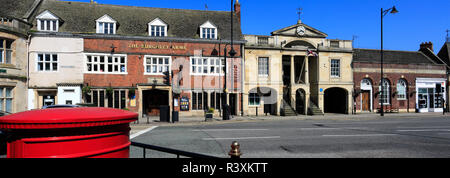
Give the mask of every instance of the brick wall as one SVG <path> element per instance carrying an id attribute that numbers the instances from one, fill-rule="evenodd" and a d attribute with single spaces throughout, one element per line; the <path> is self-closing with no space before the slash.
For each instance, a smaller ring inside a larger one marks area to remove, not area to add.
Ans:
<path id="1" fill-rule="evenodd" d="M 397 69 L 400 71 L 405 69 L 412 70 L 412 72 L 405 73 L 403 72 L 394 73 L 390 72 L 388 73 L 384 72 L 384 76 L 389 80 L 390 84 L 390 105 L 386 106 L 387 109 L 397 109 L 405 111 L 409 108 L 409 112 L 415 112 L 416 102 L 416 78 L 446 78 L 446 74 L 432 74 L 432 72 L 437 73 L 444 71 L 445 73 L 445 66 L 439 65 L 435 65 L 395 64 L 384 64 L 384 69 Z M 373 108 L 375 111 L 382 106 L 379 103 L 379 94 L 378 96 L 380 82 L 381 80 L 379 72 L 354 72 L 353 76 L 354 78 L 354 87 L 357 91 L 361 89 L 361 81 L 366 78 L 371 80 L 372 84 L 372 91 L 373 96 L 372 100 Z M 397 90 L 397 84 L 400 79 L 406 80 L 408 85 L 407 88 L 407 94 L 408 92 L 407 100 L 398 100 L 396 92 Z M 353 63 L 354 71 L 357 71 L 357 69 L 366 68 L 379 69 L 380 65 L 379 64 L 363 63 Z M 356 98 L 356 109 L 357 111 L 361 110 L 361 93 Z M 427 71 L 430 73 L 415 73 L 419 71 Z"/>
<path id="2" fill-rule="evenodd" d="M 134 87 L 139 84 L 149 83 L 149 78 L 162 78 L 162 75 L 144 75 L 145 67 L 144 65 L 145 55 L 149 55 L 172 56 L 171 68 L 174 76 L 175 82 L 178 76 L 179 70 L 179 65 L 183 64 L 183 69 L 181 73 L 182 77 L 180 81 L 180 86 L 183 91 L 180 98 L 183 96 L 191 97 L 190 89 L 201 90 L 220 90 L 223 88 L 225 76 L 195 76 L 190 74 L 191 67 L 190 64 L 190 57 L 201 55 L 206 57 L 211 56 L 212 51 L 215 49 L 220 52 L 219 56 L 223 56 L 223 50 L 224 44 L 221 44 L 219 50 L 219 44 L 207 43 L 162 42 L 147 41 L 125 40 L 93 39 L 85 39 L 84 44 L 84 51 L 87 53 L 111 53 L 111 46 L 114 46 L 114 54 L 127 54 L 127 74 L 84 74 L 84 83 L 92 87 L 110 87 L 114 88 L 121 87 L 127 88 Z M 241 87 L 241 45 L 233 45 L 236 52 L 236 58 L 232 59 L 228 58 L 228 69 L 232 69 L 236 72 L 228 73 L 227 87 L 230 92 L 240 92 Z M 134 112 L 138 112 L 140 103 L 138 90 L 136 90 L 136 107 L 127 107 Z M 174 109 L 179 112 L 179 106 Z"/>

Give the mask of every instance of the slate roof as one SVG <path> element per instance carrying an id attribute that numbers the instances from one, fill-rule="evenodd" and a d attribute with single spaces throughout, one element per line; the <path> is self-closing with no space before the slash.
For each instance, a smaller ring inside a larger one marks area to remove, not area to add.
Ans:
<path id="1" fill-rule="evenodd" d="M 53 0 L 43 0 L 33 18 L 48 9 L 49 11 L 62 19 L 62 23 L 59 28 L 59 32 L 81 33 L 88 34 L 95 34 L 96 30 L 96 20 L 107 14 L 118 22 L 116 32 L 117 35 L 132 36 L 148 36 L 148 23 L 157 18 L 159 18 L 168 24 L 168 37 L 187 38 L 199 38 L 199 27 L 208 20 L 216 25 L 218 29 L 218 38 L 229 41 L 231 36 L 230 31 L 231 26 L 230 11 L 212 11 L 194 10 L 178 9 L 158 8 L 114 5 L 100 4 L 94 4 L 82 2 L 59 1 Z M 241 30 L 240 24 L 236 16 L 234 16 L 234 35 L 233 40 L 242 40 L 243 36 Z M 33 20 L 34 28 L 36 31 L 36 20 Z"/>
<path id="2" fill-rule="evenodd" d="M 428 57 L 423 53 L 419 51 L 402 51 L 384 50 L 383 53 L 383 63 L 388 64 L 437 64 L 434 62 Z M 381 56 L 381 52 L 380 50 L 370 49 L 361 49 L 355 48 L 353 54 L 353 62 L 361 62 L 376 63 L 380 63 Z"/>
<path id="3" fill-rule="evenodd" d="M 14 17 L 20 19 L 24 18 L 23 17 L 28 11 L 32 6 L 35 1 L 36 0 L 0 0 L 1 9 L 0 12 L 0 16 L 5 16 Z"/>
<path id="4" fill-rule="evenodd" d="M 439 57 L 445 62 L 447 66 L 450 66 L 450 42 L 446 42 L 441 49 L 438 54 Z"/>

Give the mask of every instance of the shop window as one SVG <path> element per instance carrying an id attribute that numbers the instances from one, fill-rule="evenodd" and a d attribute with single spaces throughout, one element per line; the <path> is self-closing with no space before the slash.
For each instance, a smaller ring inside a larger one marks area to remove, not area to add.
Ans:
<path id="1" fill-rule="evenodd" d="M 105 107 L 122 109 L 126 108 L 126 90 L 112 90 L 111 94 L 104 89 L 95 89 L 97 90 L 92 90 L 92 92 L 91 97 L 87 97 L 87 102 L 92 101 L 93 105 L 99 107 Z"/>
<path id="2" fill-rule="evenodd" d="M 207 109 L 208 99 L 208 93 L 204 92 L 192 92 L 192 110 L 205 110 Z"/>

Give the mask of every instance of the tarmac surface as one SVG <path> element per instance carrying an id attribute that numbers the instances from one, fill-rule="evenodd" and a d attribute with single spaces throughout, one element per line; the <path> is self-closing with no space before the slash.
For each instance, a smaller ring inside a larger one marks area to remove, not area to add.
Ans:
<path id="1" fill-rule="evenodd" d="M 180 118 L 180 122 L 170 123 L 156 122 L 148 124 L 139 124 L 131 125 L 133 129 L 132 141 L 168 148 L 226 158 L 232 141 L 237 141 L 241 144 L 241 148 L 244 153 L 243 158 L 431 158 L 429 157 L 444 158 L 450 157 L 450 118 L 448 114 L 444 116 L 440 113 L 414 114 L 386 114 L 383 118 L 376 114 L 344 115 L 328 114 L 324 116 L 308 116 L 286 117 L 273 116 L 261 117 L 236 117 L 230 120 L 224 121 L 217 119 L 207 122 L 200 118 Z M 173 158 L 177 156 L 152 150 L 146 150 L 146 158 Z M 132 146 L 130 150 L 130 158 L 143 158 L 142 149 Z"/>

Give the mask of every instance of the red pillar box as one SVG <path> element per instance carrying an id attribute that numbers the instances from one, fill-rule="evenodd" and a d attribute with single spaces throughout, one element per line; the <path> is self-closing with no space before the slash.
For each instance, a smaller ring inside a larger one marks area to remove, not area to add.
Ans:
<path id="1" fill-rule="evenodd" d="M 107 108 L 54 108 L 22 112 L 16 114 L 0 117 L 0 129 L 7 133 L 7 158 L 128 158 L 130 145 L 129 134 L 130 129 L 129 123 L 137 120 L 138 114 L 123 110 Z"/>

